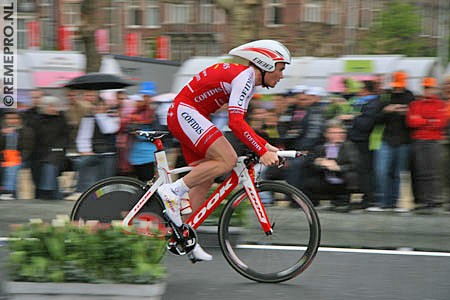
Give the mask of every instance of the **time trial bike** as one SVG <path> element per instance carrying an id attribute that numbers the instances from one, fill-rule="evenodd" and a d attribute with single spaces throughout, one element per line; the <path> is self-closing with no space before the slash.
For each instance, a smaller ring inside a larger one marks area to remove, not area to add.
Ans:
<path id="1" fill-rule="evenodd" d="M 202 206 L 192 213 L 186 223 L 179 228 L 175 226 L 167 216 L 161 199 L 156 191 L 159 186 L 172 181 L 172 175 L 189 172 L 193 167 L 185 167 L 170 169 L 162 141 L 163 137 L 169 135 L 168 131 L 149 131 L 139 130 L 134 133 L 145 138 L 156 145 L 155 160 L 158 174 L 150 182 L 142 182 L 134 178 L 117 176 L 99 181 L 83 193 L 74 205 L 71 215 L 72 221 L 86 221 L 93 220 L 105 223 L 120 222 L 124 228 L 133 228 L 139 234 L 168 239 L 168 250 L 177 255 L 190 254 L 198 239 L 196 230 L 226 198 L 218 223 L 218 236 L 220 248 L 229 265 L 242 275 L 257 282 L 275 283 L 289 280 L 303 272 L 312 262 L 318 250 L 321 235 L 319 218 L 311 202 L 306 195 L 296 188 L 282 181 L 260 180 L 255 174 L 255 166 L 258 162 L 258 157 L 254 154 L 239 157 L 237 164 L 231 173 L 212 193 Z M 278 155 L 282 158 L 290 157 L 294 158 L 304 155 L 299 151 L 279 151 Z M 271 205 L 265 205 L 264 202 L 271 202 Z"/>

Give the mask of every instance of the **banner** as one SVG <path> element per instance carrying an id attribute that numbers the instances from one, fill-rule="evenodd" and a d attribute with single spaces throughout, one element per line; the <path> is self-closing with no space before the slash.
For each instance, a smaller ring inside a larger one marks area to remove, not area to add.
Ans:
<path id="1" fill-rule="evenodd" d="M 96 48 L 98 53 L 104 54 L 110 52 L 109 43 L 109 30 L 107 29 L 97 29 L 95 33 Z"/>
<path id="2" fill-rule="evenodd" d="M 170 40 L 169 36 L 160 36 L 156 38 L 156 59 L 167 60 L 171 59 L 170 58 Z"/>
<path id="3" fill-rule="evenodd" d="M 126 48 L 125 55 L 130 56 L 139 56 L 139 33 L 128 33 L 126 36 Z"/>
<path id="4" fill-rule="evenodd" d="M 344 68 L 344 72 L 351 73 L 370 73 L 374 71 L 373 61 L 371 60 L 346 60 L 345 63 Z"/>
<path id="5" fill-rule="evenodd" d="M 72 33 L 68 27 L 64 26 L 59 26 L 58 31 L 58 49 L 64 51 L 72 50 Z"/>
<path id="6" fill-rule="evenodd" d="M 32 21 L 27 22 L 28 40 L 28 48 L 33 49 L 39 49 L 40 45 L 40 32 L 39 21 L 34 20 Z"/>

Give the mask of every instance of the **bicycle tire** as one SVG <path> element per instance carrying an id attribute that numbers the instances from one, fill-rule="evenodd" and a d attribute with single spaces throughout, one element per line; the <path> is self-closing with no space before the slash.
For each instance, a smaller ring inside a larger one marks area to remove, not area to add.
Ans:
<path id="1" fill-rule="evenodd" d="M 82 194 L 72 209 L 71 216 L 72 221 L 95 221 L 108 224 L 114 221 L 121 221 L 145 193 L 150 187 L 143 182 L 131 177 L 115 176 L 99 181 L 92 186 Z M 150 200 L 146 203 L 134 218 L 132 223 L 136 228 L 137 232 L 144 235 L 157 236 L 167 236 L 169 227 L 162 214 L 162 206 L 155 196 L 152 196 Z"/>
<path id="2" fill-rule="evenodd" d="M 265 204 L 265 208 L 274 232 L 270 236 L 264 233 L 244 189 L 238 190 L 226 204 L 222 212 L 219 223 L 219 242 L 222 253 L 232 268 L 245 277 L 258 282 L 271 283 L 277 283 L 291 279 L 306 270 L 313 260 L 319 247 L 321 231 L 319 218 L 311 202 L 306 195 L 294 187 L 283 182 L 273 181 L 262 181 L 256 184 L 256 188 L 261 198 L 267 201 L 269 196 L 274 202 L 271 206 Z M 236 235 L 236 223 L 240 226 Z"/>

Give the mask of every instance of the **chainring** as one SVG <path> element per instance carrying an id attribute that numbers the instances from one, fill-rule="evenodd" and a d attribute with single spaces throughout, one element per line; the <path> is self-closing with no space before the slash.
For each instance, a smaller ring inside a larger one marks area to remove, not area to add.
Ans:
<path id="1" fill-rule="evenodd" d="M 168 242 L 167 249 L 176 256 L 185 255 L 191 252 L 194 248 L 198 240 L 196 231 L 189 225 L 184 224 L 179 228 L 177 228 L 179 234 L 182 238 L 180 240 L 177 236 L 174 232 Z"/>

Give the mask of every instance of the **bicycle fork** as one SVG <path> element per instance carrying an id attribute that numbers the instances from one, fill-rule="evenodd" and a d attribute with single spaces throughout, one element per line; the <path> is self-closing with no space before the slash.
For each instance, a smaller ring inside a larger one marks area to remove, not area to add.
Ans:
<path id="1" fill-rule="evenodd" d="M 259 195 L 256 189 L 254 179 L 252 175 L 254 170 L 252 168 L 250 173 L 247 169 L 241 173 L 240 180 L 244 188 L 252 206 L 255 213 L 260 223 L 262 228 L 266 235 L 271 235 L 273 232 L 272 226 L 270 223 L 267 213 Z M 237 204 L 240 202 L 239 200 Z"/>

